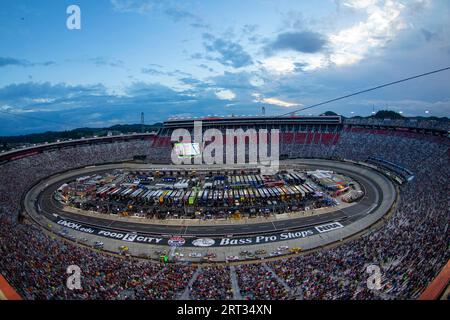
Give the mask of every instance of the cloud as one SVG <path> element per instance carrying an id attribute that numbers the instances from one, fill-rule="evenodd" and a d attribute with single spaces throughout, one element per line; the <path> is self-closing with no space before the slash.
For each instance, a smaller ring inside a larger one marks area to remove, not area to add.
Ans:
<path id="1" fill-rule="evenodd" d="M 66 117 L 62 116 L 77 110 L 82 110 L 88 108 L 98 108 L 103 106 L 108 100 L 108 96 L 106 92 L 106 88 L 101 85 L 71 86 L 63 83 L 57 84 L 28 82 L 28 83 L 15 84 L 0 88 L 0 105 L 8 105 L 12 107 L 8 110 L 8 114 L 18 115 L 18 120 L 23 115 L 31 115 L 47 119 L 58 119 L 62 122 L 67 124 L 69 118 L 71 122 L 73 117 Z M 8 122 L 13 116 L 9 115 L 4 130 L 18 131 L 22 130 L 28 123 L 23 119 L 16 129 L 13 123 Z M 32 123 L 35 125 L 41 126 L 45 121 L 38 123 Z M 52 121 L 47 129 L 51 130 L 50 125 L 56 125 Z M 78 126 L 83 126 L 82 122 L 78 122 Z"/>
<path id="2" fill-rule="evenodd" d="M 282 13 L 282 19 L 281 24 L 282 22 L 281 30 L 290 30 L 288 29 L 300 30 L 305 29 L 306 24 L 307 26 L 307 21 L 304 16 L 302 12 L 297 10 L 291 10 L 285 13 Z"/>
<path id="3" fill-rule="evenodd" d="M 405 11 L 406 6 L 399 2 L 388 0 L 344 0 L 337 3 L 339 8 L 337 17 L 345 17 L 351 24 L 339 29 L 328 30 L 324 29 L 320 33 L 307 31 L 292 31 L 280 33 L 275 40 L 268 43 L 264 48 L 267 57 L 261 61 L 263 68 L 269 72 L 279 75 L 285 75 L 331 68 L 355 65 L 368 58 L 380 56 L 382 52 L 398 35 L 402 31 L 409 27 Z M 433 37 L 427 33 L 423 35 Z"/>
<path id="4" fill-rule="evenodd" d="M 431 41 L 439 39 L 439 35 L 436 33 L 423 28 L 422 27 L 421 32 L 427 42 L 431 42 Z"/>
<path id="5" fill-rule="evenodd" d="M 166 9 L 165 8 L 164 13 L 171 18 L 172 18 L 173 21 L 178 22 L 184 20 L 191 21 L 190 25 L 195 28 L 207 28 L 210 26 L 209 25 L 203 22 L 203 19 L 196 15 L 186 10 L 179 7 L 170 7 Z"/>
<path id="6" fill-rule="evenodd" d="M 195 28 L 207 28 L 208 24 L 204 23 L 202 18 L 191 12 L 180 7 L 178 3 L 174 4 L 173 1 L 167 0 L 111 0 L 112 7 L 116 12 L 131 13 L 137 13 L 142 15 L 146 15 L 152 12 L 162 12 L 175 22 L 186 21 L 190 22 L 190 25 Z"/>
<path id="7" fill-rule="evenodd" d="M 208 66 L 205 64 L 201 64 L 197 65 L 198 67 L 209 71 L 210 72 L 214 72 L 214 69 L 209 66 Z"/>
<path id="8" fill-rule="evenodd" d="M 162 85 L 137 82 L 124 88 L 125 94 L 120 96 L 112 94 L 103 85 L 86 85 L 72 86 L 64 83 L 52 84 L 47 82 L 43 83 L 27 82 L 29 83 L 13 84 L 0 88 L 0 107 L 9 114 L 1 113 L 0 117 L 4 124 L 0 130 L 0 134 L 7 134 L 53 130 L 63 130 L 68 129 L 67 124 L 70 123 L 69 127 L 95 126 L 112 121 L 112 119 L 120 119 L 115 123 L 138 123 L 140 111 L 148 111 L 152 115 L 146 120 L 151 121 L 164 120 L 170 113 L 178 108 L 185 110 L 186 104 L 196 103 L 196 99 L 182 92 L 178 92 Z M 94 111 L 102 116 L 92 121 L 91 116 Z M 22 118 L 25 114 L 29 118 Z"/>
<path id="9" fill-rule="evenodd" d="M 202 84 L 202 81 L 199 80 L 195 78 L 191 77 L 185 77 L 178 79 L 178 80 L 184 84 L 189 85 L 193 85 L 197 86 Z"/>
<path id="10" fill-rule="evenodd" d="M 258 25 L 254 24 L 245 24 L 242 28 L 242 33 L 248 35 L 254 33 L 259 27 Z"/>
<path id="11" fill-rule="evenodd" d="M 145 112 L 146 121 L 150 123 L 162 121 L 174 114 L 191 113 L 199 116 L 207 114 L 217 113 L 217 110 L 224 110 L 229 101 L 234 99 L 233 93 L 230 89 L 204 90 L 193 90 L 177 91 L 171 88 L 160 84 L 141 82 L 135 82 L 123 88 L 125 94 L 121 95 L 110 94 L 108 89 L 100 85 L 71 86 L 64 83 L 54 84 L 29 82 L 0 88 L 0 109 L 8 113 L 0 113 L 0 118 L 3 124 L 0 130 L 0 134 L 14 134 L 36 132 L 48 130 L 64 130 L 79 127 L 93 126 L 97 127 L 113 123 L 139 123 L 141 112 Z M 95 113 L 95 117 L 91 116 Z"/>
<path id="12" fill-rule="evenodd" d="M 268 16 L 264 11 L 253 21 L 229 20 L 228 7 L 201 6 L 203 13 L 223 9 L 223 19 L 206 33 L 193 30 L 187 25 L 196 23 L 197 11 L 186 3 L 162 0 L 123 1 L 115 0 L 118 12 L 135 12 L 128 17 L 137 18 L 136 14 L 145 14 L 144 20 L 157 26 L 175 21 L 185 26 L 180 39 L 189 39 L 172 52 L 166 66 L 148 64 L 138 59 L 134 62 L 140 67 L 130 69 L 124 74 L 118 69 L 99 70 L 98 79 L 106 85 L 70 85 L 66 83 L 23 83 L 0 88 L 0 107 L 9 112 L 24 113 L 73 120 L 74 125 L 85 121 L 93 125 L 110 121 L 139 122 L 139 113 L 144 110 L 148 121 L 153 118 L 162 120 L 170 114 L 187 113 L 198 115 L 220 113 L 227 106 L 226 112 L 238 114 L 256 112 L 263 106 L 269 106 L 268 114 L 284 113 L 285 109 L 301 103 L 310 105 L 379 84 L 447 65 L 450 50 L 446 41 L 448 21 L 441 16 L 447 4 L 434 2 L 432 8 L 413 5 L 421 1 L 413 0 L 403 7 L 406 1 L 378 0 L 340 0 L 340 12 L 316 7 L 312 16 L 306 16 L 307 10 L 292 12 L 289 17 L 273 13 L 286 22 L 273 20 L 259 27 L 249 24 Z M 448 74 L 443 73 L 324 106 L 312 109 L 312 113 L 333 110 L 346 114 L 347 110 L 370 114 L 372 105 L 364 100 L 383 98 L 390 101 L 389 106 L 401 107 L 404 112 L 413 114 L 415 109 L 429 108 L 433 114 L 448 113 Z M 11 79 L 26 79 L 27 74 L 33 74 L 32 79 L 55 79 L 75 83 L 87 79 L 68 77 L 78 65 L 60 65 L 51 73 L 34 74 L 29 67 L 38 58 L 27 54 L 22 60 L 20 56 L 0 58 L 0 67 L 14 68 Z M 95 53 L 73 61 L 93 66 L 121 67 L 124 63 L 103 53 Z M 0 130 L 21 130 L 26 127 L 42 128 L 39 124 L 29 122 L 12 126 L 7 119 Z M 168 38 L 175 30 L 162 30 Z M 186 55 L 199 51 L 191 57 L 196 61 L 185 59 Z M 288 7 L 302 9 L 302 5 L 293 4 Z M 256 43 L 248 39 L 257 35 Z M 257 98 L 251 94 L 255 92 L 261 93 Z M 138 82 L 143 79 L 156 83 Z M 196 1 L 188 3 L 200 6 Z M 96 118 L 90 117 L 95 112 Z"/>
<path id="13" fill-rule="evenodd" d="M 180 103 L 192 100 L 192 97 L 183 93 L 184 92 L 178 92 L 166 86 L 160 84 L 154 83 L 136 82 L 126 87 L 125 91 L 128 98 L 132 98 L 133 102 L 142 101 L 146 100 L 152 103 L 164 102 L 167 103 Z"/>
<path id="14" fill-rule="evenodd" d="M 188 20 L 192 19 L 194 20 L 198 19 L 198 17 L 190 12 L 187 11 L 179 8 L 169 7 L 164 11 L 166 14 L 174 19 L 174 21 L 179 21 L 184 19 L 188 19 Z"/>
<path id="15" fill-rule="evenodd" d="M 103 57 L 96 57 L 88 59 L 90 62 L 95 64 L 97 66 L 105 66 L 122 68 L 124 67 L 124 63 L 122 60 L 118 60 L 110 59 Z"/>
<path id="16" fill-rule="evenodd" d="M 133 13 L 146 14 L 152 11 L 154 8 L 160 4 L 160 1 L 150 0 L 110 0 L 114 10 L 117 12 Z"/>
<path id="17" fill-rule="evenodd" d="M 158 70 L 154 68 L 142 68 L 141 71 L 142 73 L 150 75 L 155 76 L 165 75 L 165 72 Z"/>
<path id="18" fill-rule="evenodd" d="M 0 67 L 13 66 L 29 67 L 38 66 L 48 66 L 56 64 L 54 63 L 56 62 L 50 61 L 34 63 L 24 59 L 19 59 L 8 57 L 0 57 Z"/>
<path id="19" fill-rule="evenodd" d="M 377 0 L 346 0 L 341 4 L 344 6 L 355 9 L 364 9 L 376 6 L 377 5 L 379 1 Z"/>
<path id="20" fill-rule="evenodd" d="M 216 95 L 219 99 L 224 100 L 232 100 L 236 98 L 236 94 L 232 91 L 231 90 L 223 89 L 224 90 L 219 90 L 215 92 Z"/>
<path id="21" fill-rule="evenodd" d="M 178 69 L 172 70 L 164 70 L 163 66 L 153 64 L 149 67 L 145 67 L 141 69 L 141 72 L 148 75 L 155 76 L 159 76 L 178 77 L 191 77 L 193 76 L 189 73 L 185 72 Z"/>
<path id="22" fill-rule="evenodd" d="M 394 39 L 398 32 L 406 27 L 405 23 L 402 18 L 401 14 L 405 7 L 402 3 L 389 0 L 382 2 L 375 0 L 346 0 L 343 5 L 366 13 L 367 17 L 365 21 L 361 21 L 348 28 L 343 29 L 336 33 L 329 35 L 329 42 L 331 50 L 330 61 L 334 64 L 338 66 L 355 64 L 359 62 L 370 54 L 376 49 L 382 48 L 388 43 Z"/>
<path id="23" fill-rule="evenodd" d="M 28 66 L 29 63 L 25 60 L 21 60 L 13 58 L 5 57 L 0 57 L 0 67 L 8 66 L 11 65 L 24 66 Z"/>
<path id="24" fill-rule="evenodd" d="M 268 54 L 271 54 L 278 51 L 289 50 L 306 53 L 315 53 L 324 50 L 327 41 L 324 36 L 319 33 L 310 31 L 301 31 L 299 32 L 287 32 L 279 34 L 275 40 L 268 45 L 265 49 Z"/>
<path id="25" fill-rule="evenodd" d="M 298 65 L 296 65 L 296 63 L 293 59 L 289 57 L 285 57 L 275 56 L 276 57 L 271 57 L 266 59 L 261 62 L 264 69 L 271 73 L 277 74 L 280 75 L 292 73 L 296 70 L 297 70 Z"/>
<path id="26" fill-rule="evenodd" d="M 206 43 L 204 43 L 206 50 L 210 53 L 214 53 L 218 55 L 218 57 L 207 57 L 207 59 L 216 61 L 226 66 L 230 66 L 234 68 L 239 68 L 247 66 L 254 64 L 253 63 L 251 56 L 246 52 L 240 44 L 228 40 L 217 38 L 211 34 L 206 33 L 202 35 Z"/>
<path id="27" fill-rule="evenodd" d="M 104 86 L 99 84 L 86 86 L 81 85 L 73 86 L 62 83 L 54 85 L 48 82 L 41 83 L 31 82 L 8 85 L 0 89 L 0 102 L 9 102 L 20 106 L 29 107 L 33 105 L 33 103 L 40 103 L 51 100 L 51 101 L 55 101 L 59 99 L 67 99 L 89 95 L 100 95 L 105 94 L 106 90 Z"/>
<path id="28" fill-rule="evenodd" d="M 226 71 L 221 75 L 216 76 L 209 78 L 216 86 L 221 88 L 232 89 L 233 91 L 240 90 L 253 90 L 255 86 L 251 83 L 251 79 L 253 79 L 253 74 L 246 72 L 234 72 L 236 73 Z"/>
<path id="29" fill-rule="evenodd" d="M 254 99 L 255 97 L 254 102 L 256 102 L 274 105 L 286 108 L 288 108 L 296 106 L 302 106 L 302 104 L 294 103 L 285 101 L 281 99 L 274 97 L 264 98 L 266 97 L 261 97 L 261 95 L 257 93 L 254 93 L 253 95 Z"/>

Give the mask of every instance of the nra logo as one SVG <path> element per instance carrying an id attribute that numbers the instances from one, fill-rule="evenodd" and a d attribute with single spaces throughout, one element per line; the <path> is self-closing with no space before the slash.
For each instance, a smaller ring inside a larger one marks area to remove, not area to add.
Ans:
<path id="1" fill-rule="evenodd" d="M 316 226 L 315 228 L 319 233 L 323 233 L 338 229 L 343 228 L 344 226 L 338 222 L 332 222 L 334 223 L 329 223 L 324 225 Z"/>

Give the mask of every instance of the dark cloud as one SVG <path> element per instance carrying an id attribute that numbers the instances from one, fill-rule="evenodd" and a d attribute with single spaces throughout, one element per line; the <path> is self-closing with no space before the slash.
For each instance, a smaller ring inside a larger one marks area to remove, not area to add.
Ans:
<path id="1" fill-rule="evenodd" d="M 126 92 L 128 96 L 128 100 L 135 102 L 151 101 L 151 103 L 161 102 L 168 103 L 174 103 L 192 100 L 192 97 L 186 95 L 182 92 L 178 92 L 166 86 L 160 84 L 152 83 L 139 82 L 135 82 L 126 88 Z"/>
<path id="2" fill-rule="evenodd" d="M 277 51 L 286 50 L 292 50 L 305 53 L 314 53 L 319 52 L 324 50 L 327 43 L 327 40 L 319 33 L 314 32 L 310 31 L 303 31 L 299 32 L 287 32 L 279 34 L 275 40 L 267 45 L 265 49 L 267 54 L 270 54 Z"/>
<path id="3" fill-rule="evenodd" d="M 165 14 L 170 17 L 173 21 L 178 22 L 183 20 L 190 21 L 190 26 L 191 26 L 195 28 L 208 28 L 209 26 L 208 24 L 204 23 L 202 19 L 198 16 L 184 9 L 177 7 L 169 7 L 164 10 Z"/>
<path id="4" fill-rule="evenodd" d="M 48 62 L 39 63 L 35 63 L 32 65 L 37 66 L 49 66 L 57 64 L 53 61 L 46 61 Z"/>
<path id="5" fill-rule="evenodd" d="M 200 68 L 208 70 L 210 72 L 214 72 L 214 69 L 204 64 L 199 64 L 198 67 L 200 67 Z"/>
<path id="6" fill-rule="evenodd" d="M 27 60 L 8 57 L 0 57 L 0 67 L 13 66 L 29 67 L 36 66 L 48 66 L 56 64 L 54 63 L 56 62 L 50 61 L 34 63 Z"/>
<path id="7" fill-rule="evenodd" d="M 206 50 L 210 53 L 217 54 L 219 57 L 207 57 L 208 59 L 216 61 L 226 66 L 231 66 L 235 68 L 239 68 L 247 66 L 254 64 L 253 63 L 251 56 L 246 52 L 240 44 L 228 40 L 217 38 L 211 34 L 206 33 L 202 35 L 206 43 L 204 43 Z"/>
<path id="8" fill-rule="evenodd" d="M 191 85 L 199 85 L 203 82 L 195 78 L 189 77 L 183 77 L 185 78 L 180 78 L 179 81 L 180 81 L 184 84 Z"/>
<path id="9" fill-rule="evenodd" d="M 93 63 L 97 66 L 103 66 L 116 67 L 120 68 L 124 67 L 124 62 L 121 60 L 116 60 L 110 59 L 103 57 L 97 57 L 93 58 L 90 58 L 89 61 Z"/>
<path id="10" fill-rule="evenodd" d="M 8 85 L 0 89 L 0 103 L 12 103 L 24 106 L 28 106 L 29 101 L 33 99 L 58 99 L 66 97 L 70 97 L 74 98 L 86 95 L 96 95 L 103 94 L 107 91 L 104 86 L 99 84 L 95 85 L 83 86 L 84 85 L 71 86 L 64 83 L 56 84 L 52 84 L 48 82 L 41 83 L 31 82 Z"/>
<path id="11" fill-rule="evenodd" d="M 245 24 L 242 28 L 242 33 L 247 35 L 250 34 L 254 33 L 259 27 L 258 25 L 254 24 Z"/>
<path id="12" fill-rule="evenodd" d="M 301 63 L 297 62 L 295 63 L 294 64 L 295 68 L 295 72 L 303 72 L 304 70 L 308 65 L 307 63 Z"/>
<path id="13" fill-rule="evenodd" d="M 179 4 L 173 1 L 165 0 L 110 0 L 114 10 L 120 12 L 131 12 L 145 15 L 150 13 L 154 11 L 161 12 L 167 16 L 175 22 L 185 21 L 190 22 L 190 25 L 195 28 L 205 28 L 209 27 L 200 17 L 193 13 L 185 9 L 180 7 Z"/>
<path id="14" fill-rule="evenodd" d="M 166 73 L 162 71 L 158 70 L 154 68 L 142 68 L 141 71 L 142 73 L 154 76 L 158 76 L 165 75 Z"/>
<path id="15" fill-rule="evenodd" d="M 425 29 L 421 29 L 421 32 L 427 42 L 431 42 L 431 41 L 436 40 L 440 37 L 439 36 L 437 33 L 429 31 L 430 30 Z"/>
<path id="16" fill-rule="evenodd" d="M 182 9 L 173 7 L 170 7 L 164 10 L 165 14 L 171 17 L 175 21 L 179 21 L 185 19 L 191 19 L 195 20 L 199 18 L 198 17 L 190 12 L 187 11 Z"/>
<path id="17" fill-rule="evenodd" d="M 140 123 L 140 112 L 144 112 L 147 123 L 162 121 L 175 114 L 190 113 L 197 115 L 220 113 L 224 109 L 227 102 L 217 98 L 213 92 L 196 88 L 184 91 L 177 91 L 163 85 L 151 83 L 135 82 L 125 88 L 126 95 L 116 95 L 108 93 L 102 85 L 71 86 L 64 83 L 57 84 L 29 82 L 0 88 L 0 108 L 8 113 L 0 113 L 0 120 L 3 124 L 0 128 L 0 135 L 18 134 L 44 131 L 49 130 L 63 130 L 89 126 L 99 127 L 111 125 L 117 123 Z M 184 79 L 188 82 L 192 80 Z"/>
<path id="18" fill-rule="evenodd" d="M 182 71 L 178 69 L 166 71 L 163 66 L 153 64 L 156 68 L 152 67 L 148 67 L 144 68 L 141 69 L 141 72 L 148 75 L 157 76 L 181 77 L 189 77 L 193 76 L 189 73 Z"/>
<path id="19" fill-rule="evenodd" d="M 220 88 L 236 90 L 251 90 L 255 88 L 250 82 L 251 74 L 244 72 L 239 72 L 235 73 L 229 72 L 223 72 L 225 74 L 212 77 L 210 78 L 214 83 L 216 87 Z"/>
<path id="20" fill-rule="evenodd" d="M 111 3 L 114 10 L 118 12 L 146 14 L 157 8 L 164 3 L 160 0 L 110 0 Z"/>
<path id="21" fill-rule="evenodd" d="M 30 63 L 25 60 L 21 60 L 13 58 L 7 57 L 0 57 L 0 67 L 8 66 L 11 65 L 22 66 L 26 66 Z"/>
<path id="22" fill-rule="evenodd" d="M 191 59 L 200 59 L 204 58 L 202 54 L 200 53 L 194 53 L 190 55 Z"/>

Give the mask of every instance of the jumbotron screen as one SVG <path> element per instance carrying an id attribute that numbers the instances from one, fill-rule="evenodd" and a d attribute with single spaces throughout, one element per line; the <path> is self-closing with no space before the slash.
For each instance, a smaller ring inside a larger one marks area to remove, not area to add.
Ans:
<path id="1" fill-rule="evenodd" d="M 200 155 L 200 148 L 199 143 L 175 143 L 174 146 L 175 152 L 179 158 L 191 158 Z"/>

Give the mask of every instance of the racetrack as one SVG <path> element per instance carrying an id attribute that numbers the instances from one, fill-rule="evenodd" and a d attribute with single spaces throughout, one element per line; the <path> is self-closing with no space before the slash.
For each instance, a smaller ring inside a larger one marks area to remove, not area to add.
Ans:
<path id="1" fill-rule="evenodd" d="M 359 202 L 351 206 L 326 213 L 304 217 L 245 224 L 222 224 L 218 223 L 211 225 L 188 224 L 178 225 L 174 224 L 131 222 L 127 220 L 101 218 L 92 216 L 64 211 L 61 204 L 53 200 L 52 193 L 64 182 L 90 173 L 121 168 L 148 168 L 150 165 L 134 164 L 113 164 L 95 167 L 88 167 L 71 171 L 51 177 L 34 186 L 26 196 L 24 202 L 25 208 L 30 215 L 36 217 L 44 217 L 48 221 L 74 229 L 106 237 L 120 240 L 154 244 L 167 245 L 169 237 L 180 236 L 188 240 L 182 245 L 191 246 L 195 240 L 201 238 L 213 238 L 215 246 L 224 243 L 228 245 L 237 245 L 259 243 L 265 239 L 270 242 L 279 241 L 295 238 L 304 238 L 316 235 L 320 236 L 326 225 L 332 231 L 357 223 L 363 218 L 369 215 L 382 217 L 392 205 L 395 199 L 395 188 L 387 178 L 372 169 L 350 163 L 325 160 L 288 160 L 280 162 L 282 165 L 333 170 L 353 178 L 364 188 L 365 195 Z M 231 239 L 237 241 L 223 240 L 224 238 Z"/>

